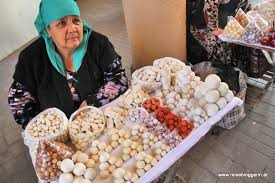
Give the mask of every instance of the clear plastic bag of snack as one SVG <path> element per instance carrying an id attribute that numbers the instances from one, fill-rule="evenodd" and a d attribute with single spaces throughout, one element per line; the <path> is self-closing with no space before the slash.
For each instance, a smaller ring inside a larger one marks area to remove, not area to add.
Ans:
<path id="1" fill-rule="evenodd" d="M 234 17 L 229 17 L 229 20 L 222 34 L 222 36 L 227 37 L 225 38 L 229 38 L 233 40 L 235 39 L 237 40 L 241 39 L 244 35 L 245 34 L 245 30 Z"/>
<path id="2" fill-rule="evenodd" d="M 31 158 L 34 160 L 39 141 L 40 140 L 53 140 L 61 142 L 66 142 L 68 139 L 68 120 L 65 114 L 60 110 L 56 108 L 50 108 L 45 110 L 40 113 L 29 122 L 23 134 L 24 144 L 28 146 Z"/>
<path id="3" fill-rule="evenodd" d="M 247 17 L 244 11 L 240 8 L 237 13 L 236 12 L 235 18 L 243 28 L 247 28 L 246 27 L 250 22 L 249 18 Z"/>
<path id="4" fill-rule="evenodd" d="M 275 20 L 275 3 L 274 1 L 272 2 L 265 2 L 257 4 L 254 9 L 257 13 L 259 13 L 260 16 L 268 22 L 273 21 L 271 20 Z"/>
<path id="5" fill-rule="evenodd" d="M 246 14 L 251 21 L 253 20 L 255 21 L 257 26 L 264 32 L 266 32 L 268 30 L 269 26 L 268 27 L 268 22 L 261 17 L 256 11 L 250 11 Z"/>
<path id="6" fill-rule="evenodd" d="M 69 123 L 69 135 L 72 142 L 75 146 L 78 149 L 83 150 L 87 149 L 89 144 L 96 138 L 100 136 L 105 128 L 106 123 L 102 110 L 98 108 L 91 106 L 87 106 L 81 108 L 76 111 L 70 116 Z"/>
<path id="7" fill-rule="evenodd" d="M 37 175 L 40 180 L 49 182 L 58 180 L 58 179 L 62 172 L 60 168 L 60 163 L 65 159 L 71 158 L 73 154 L 73 150 L 68 146 L 63 143 L 58 142 L 54 141 L 42 140 L 39 143 L 36 155 L 35 166 L 34 164 L 35 170 Z"/>
<path id="8" fill-rule="evenodd" d="M 254 44 L 259 42 L 259 40 L 263 34 L 263 31 L 257 26 L 255 21 L 253 20 L 247 25 L 245 34 L 243 38 L 243 39 L 245 42 Z"/>

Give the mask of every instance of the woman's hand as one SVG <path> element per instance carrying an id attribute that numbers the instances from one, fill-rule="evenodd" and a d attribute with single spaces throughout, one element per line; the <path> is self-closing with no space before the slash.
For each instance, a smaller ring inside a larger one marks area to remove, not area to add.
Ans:
<path id="1" fill-rule="evenodd" d="M 213 35 L 217 37 L 221 34 L 223 33 L 223 29 L 218 28 L 212 31 L 212 33 Z"/>
<path id="2" fill-rule="evenodd" d="M 81 108 L 89 105 L 87 103 L 85 99 L 81 104 L 79 108 Z"/>

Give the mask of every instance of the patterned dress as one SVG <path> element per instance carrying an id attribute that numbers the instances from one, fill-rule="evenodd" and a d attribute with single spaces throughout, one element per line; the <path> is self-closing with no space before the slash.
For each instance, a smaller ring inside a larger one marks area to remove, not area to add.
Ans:
<path id="1" fill-rule="evenodd" d="M 124 93 L 128 88 L 128 81 L 125 73 L 122 67 L 121 60 L 118 58 L 113 61 L 113 62 L 108 68 L 106 72 L 104 72 L 104 76 L 105 84 L 96 92 L 94 96 L 90 96 L 92 102 L 87 103 L 94 106 L 99 107 L 106 104 L 110 102 L 120 95 Z M 18 82 L 14 81 L 11 86 L 9 92 L 8 98 L 8 102 L 11 108 L 12 113 L 17 123 L 22 125 L 23 128 L 25 128 L 29 121 L 39 113 L 39 105 L 37 99 L 33 96 L 31 94 L 27 89 L 27 88 Z M 78 82 L 75 78 L 77 73 L 67 71 L 67 79 L 74 103 L 75 109 L 78 109 L 81 103 L 80 98 L 78 94 Z"/>
<path id="2" fill-rule="evenodd" d="M 232 52 L 228 44 L 220 40 L 215 36 L 213 35 L 212 31 L 218 28 L 219 28 L 219 19 L 218 21 L 219 13 L 219 0 L 204 0 L 204 6 L 203 11 L 206 21 L 207 27 L 203 29 L 198 29 L 192 26 L 190 27 L 190 31 L 196 40 L 198 40 L 200 44 L 204 47 L 208 54 L 208 60 L 212 61 L 217 64 L 223 64 L 228 65 L 233 64 L 234 66 L 234 63 L 232 63 Z M 238 7 L 246 0 L 240 0 Z M 237 7 L 236 12 L 238 9 Z"/>

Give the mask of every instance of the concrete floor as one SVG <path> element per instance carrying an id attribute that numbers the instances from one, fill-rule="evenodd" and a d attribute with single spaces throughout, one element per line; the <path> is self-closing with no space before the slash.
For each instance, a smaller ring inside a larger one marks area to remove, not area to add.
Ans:
<path id="1" fill-rule="evenodd" d="M 275 183 L 275 89 L 272 85 L 265 94 L 262 95 L 261 99 L 254 108 L 249 108 L 247 116 L 238 126 L 231 130 L 222 130 L 219 135 L 212 135 L 209 132 L 206 137 L 189 151 L 183 158 L 182 164 L 177 172 L 185 178 L 186 182 L 195 183 L 229 183 L 233 182 L 262 183 Z M 21 129 L 14 121 L 11 115 L 7 101 L 7 95 L 9 87 L 12 81 L 12 76 L 18 56 L 18 52 L 16 52 L 0 62 L 0 76 L 1 80 L 0 97 L 0 131 L 0 183 L 31 183 L 36 182 L 36 177 L 27 150 L 22 141 L 21 134 Z M 129 70 L 131 62 L 131 58 L 121 1 L 115 0 L 95 0 L 91 1 L 85 0 L 78 1 L 83 16 L 88 22 L 94 30 L 102 33 L 108 36 L 123 59 L 123 63 L 129 75 Z M 245 178 L 219 177 L 218 173 L 248 173 L 267 173 L 268 177 Z M 248 95 L 248 97 L 253 97 L 253 91 Z"/>

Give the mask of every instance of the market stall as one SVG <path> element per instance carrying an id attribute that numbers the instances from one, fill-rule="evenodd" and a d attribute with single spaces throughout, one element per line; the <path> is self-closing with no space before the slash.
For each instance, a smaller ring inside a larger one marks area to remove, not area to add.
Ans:
<path id="1" fill-rule="evenodd" d="M 100 108 L 89 106 L 76 110 L 68 120 L 63 112 L 55 108 L 45 110 L 36 116 L 28 125 L 24 134 L 25 143 L 29 148 L 36 173 L 40 181 L 65 183 L 76 182 L 86 183 L 91 182 L 107 183 L 112 182 L 151 182 L 159 176 L 177 161 L 205 135 L 218 121 L 235 107 L 242 104 L 242 100 L 236 97 L 226 84 L 217 75 L 211 74 L 203 81 L 193 72 L 189 66 L 174 58 L 166 57 L 154 61 L 152 66 L 147 66 L 134 72 L 132 76 L 132 86 L 127 92 L 112 102 Z"/>

